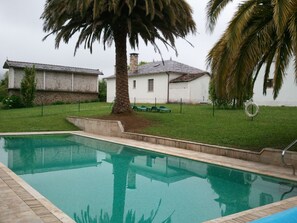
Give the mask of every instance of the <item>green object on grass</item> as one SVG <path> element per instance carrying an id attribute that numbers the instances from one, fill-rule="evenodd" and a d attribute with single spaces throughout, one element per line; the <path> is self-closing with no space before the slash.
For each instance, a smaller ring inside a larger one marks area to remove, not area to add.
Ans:
<path id="1" fill-rule="evenodd" d="M 168 108 L 164 106 L 160 106 L 159 109 L 160 112 L 171 112 L 171 109 Z"/>

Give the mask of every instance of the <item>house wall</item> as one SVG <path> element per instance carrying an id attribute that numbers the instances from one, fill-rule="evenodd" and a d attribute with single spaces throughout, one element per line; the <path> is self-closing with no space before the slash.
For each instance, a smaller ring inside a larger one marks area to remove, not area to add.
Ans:
<path id="1" fill-rule="evenodd" d="M 278 97 L 274 100 L 273 97 L 273 91 L 272 87 L 267 89 L 267 94 L 263 96 L 263 82 L 265 69 L 263 67 L 260 71 L 254 86 L 254 93 L 253 98 L 254 102 L 255 102 L 260 105 L 273 106 L 297 106 L 297 85 L 295 79 L 295 74 L 294 67 L 293 63 L 291 63 L 286 71 L 286 76 L 284 77 L 283 84 L 279 93 Z M 273 69 L 274 63 L 271 68 L 270 74 L 269 78 L 273 78 Z"/>
<path id="2" fill-rule="evenodd" d="M 189 82 L 181 82 L 179 83 L 170 83 L 169 88 L 169 93 L 170 97 L 169 98 L 169 102 L 173 103 L 180 102 L 181 98 L 183 102 L 189 102 L 190 98 L 189 99 L 190 93 L 190 89 Z"/>
<path id="3" fill-rule="evenodd" d="M 157 103 L 167 103 L 167 98 L 168 92 L 169 94 L 169 102 L 173 103 L 180 102 L 180 99 L 182 99 L 184 103 L 195 103 L 208 102 L 208 90 L 210 77 L 206 75 L 195 80 L 191 82 L 171 83 L 169 84 L 169 93 L 168 91 L 168 73 L 159 73 L 161 74 L 156 74 L 137 76 L 130 76 L 128 81 L 129 87 L 129 95 L 131 103 L 155 103 L 155 98 Z M 115 78 L 111 79 L 106 79 L 107 83 L 107 102 L 113 102 L 115 97 Z M 148 79 L 154 79 L 154 91 L 149 93 L 148 89 Z M 169 81 L 174 79 L 180 76 L 182 74 L 173 73 L 169 73 Z M 136 81 L 136 88 L 133 87 L 133 81 Z"/>
<path id="4" fill-rule="evenodd" d="M 106 98 L 107 96 L 106 100 L 108 103 L 112 103 L 114 101 L 115 97 L 115 78 L 111 79 L 104 79 L 106 80 L 107 88 L 107 94 Z"/>
<path id="5" fill-rule="evenodd" d="M 37 104 L 49 104 L 57 101 L 66 102 L 91 101 L 98 99 L 98 77 L 94 75 L 72 73 L 63 73 L 51 71 L 46 71 L 36 70 L 36 97 L 34 103 Z M 9 93 L 10 95 L 14 94 L 18 95 L 20 92 L 21 82 L 24 76 L 24 69 L 17 69 L 9 68 Z"/>
<path id="6" fill-rule="evenodd" d="M 191 82 L 189 82 L 190 90 L 189 95 L 190 93 L 190 99 L 189 103 L 205 103 L 209 102 L 209 85 L 210 77 L 207 75 L 205 75 Z"/>
<path id="7" fill-rule="evenodd" d="M 170 88 L 170 99 L 169 101 L 174 103 L 176 102 L 180 102 L 181 98 L 183 103 L 207 103 L 208 101 L 208 91 L 210 78 L 208 75 L 204 75 L 204 76 L 190 82 L 170 83 L 169 90 Z"/>
<path id="8" fill-rule="evenodd" d="M 90 101 L 94 101 L 98 100 L 98 93 L 82 92 L 57 91 L 41 90 L 37 90 L 35 94 L 34 104 L 36 105 L 47 104 L 51 104 L 55 102 L 73 103 Z M 20 90 L 18 89 L 10 89 L 9 91 L 9 95 L 20 95 Z"/>
<path id="9" fill-rule="evenodd" d="M 168 82 L 168 75 L 163 73 L 159 74 L 157 74 L 138 76 L 130 77 L 129 80 L 129 94 L 131 103 L 135 102 L 138 103 L 155 103 L 155 99 L 157 103 L 165 103 L 167 102 Z M 148 91 L 148 80 L 153 78 L 154 82 L 154 87 L 153 91 Z M 133 83 L 134 79 L 136 82 L 136 88 L 133 88 Z"/>
<path id="10" fill-rule="evenodd" d="M 168 75 L 165 73 L 159 73 L 161 74 L 156 74 L 137 76 L 130 76 L 128 80 L 129 88 L 129 92 L 130 102 L 132 103 L 136 102 L 137 103 L 155 103 L 155 98 L 157 103 L 167 103 L 168 81 Z M 115 89 L 116 87 L 115 82 L 115 78 L 111 79 L 106 79 L 107 85 L 107 102 L 113 102 L 115 98 Z M 154 79 L 154 91 L 150 92 L 148 90 L 148 79 Z M 171 73 L 169 76 L 169 81 L 178 77 L 178 74 Z M 134 79 L 136 82 L 136 88 L 133 88 L 133 83 Z"/>
<path id="11" fill-rule="evenodd" d="M 87 92 L 98 93 L 98 77 L 95 75 L 81 74 L 73 73 L 75 74 L 67 73 L 62 73 L 50 71 L 43 71 L 37 70 L 36 73 L 37 90 L 65 91 L 76 92 Z M 14 69 L 10 68 L 9 73 L 9 88 L 19 89 L 21 85 L 21 82 L 24 76 L 24 69 Z"/>

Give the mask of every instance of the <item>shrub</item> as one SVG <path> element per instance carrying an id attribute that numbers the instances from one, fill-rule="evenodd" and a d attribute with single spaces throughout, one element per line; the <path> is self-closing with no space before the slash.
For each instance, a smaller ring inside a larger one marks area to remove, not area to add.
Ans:
<path id="1" fill-rule="evenodd" d="M 103 80 L 99 82 L 99 101 L 102 102 L 106 102 L 107 86 L 106 82 L 107 81 Z"/>
<path id="2" fill-rule="evenodd" d="M 230 108 L 232 105 L 232 99 L 220 98 L 217 95 L 215 89 L 215 83 L 213 78 L 212 77 L 209 83 L 209 98 L 212 102 L 218 108 Z"/>
<path id="3" fill-rule="evenodd" d="M 1 80 L 0 81 L 0 100 L 1 102 L 4 98 L 8 97 L 8 72 L 6 72 L 3 79 Z"/>
<path id="4" fill-rule="evenodd" d="M 67 104 L 65 102 L 61 101 L 56 101 L 50 104 L 55 105 L 60 105 Z"/>
<path id="5" fill-rule="evenodd" d="M 10 96 L 5 98 L 2 102 L 4 108 L 7 109 L 19 108 L 24 107 L 24 106 L 20 97 L 16 95 L 12 95 Z"/>
<path id="6" fill-rule="evenodd" d="M 35 98 L 36 87 L 35 74 L 35 66 L 31 67 L 33 68 L 26 67 L 25 70 L 25 75 L 21 83 L 21 90 L 20 88 L 21 93 L 21 97 L 23 104 L 27 107 L 31 107 L 33 106 L 33 102 Z"/>

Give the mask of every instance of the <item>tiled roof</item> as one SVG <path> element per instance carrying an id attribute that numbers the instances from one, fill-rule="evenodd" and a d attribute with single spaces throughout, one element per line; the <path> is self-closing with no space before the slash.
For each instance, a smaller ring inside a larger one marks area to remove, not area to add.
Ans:
<path id="1" fill-rule="evenodd" d="M 55 71 L 59 72 L 74 73 L 86 74 L 97 75 L 102 75 L 104 74 L 97 69 L 80 68 L 56 65 L 45 64 L 35 63 L 26 62 L 12 61 L 6 60 L 6 61 L 3 66 L 3 68 L 8 69 L 11 67 L 14 68 L 18 68 L 33 67 L 34 64 L 36 70 Z"/>
<path id="2" fill-rule="evenodd" d="M 201 77 L 205 75 L 209 75 L 209 73 L 207 72 L 202 72 L 204 73 L 189 74 L 185 74 L 181 76 L 170 81 L 170 83 L 188 82 L 192 81 Z"/>
<path id="3" fill-rule="evenodd" d="M 153 74 L 169 72 L 176 73 L 186 74 L 190 74 L 207 73 L 207 72 L 194 67 L 189 66 L 185 64 L 181 63 L 171 60 L 167 60 L 165 61 L 161 61 L 148 63 L 140 66 L 138 66 L 138 71 L 134 73 L 128 72 L 129 77 L 130 76 L 136 76 L 149 74 Z M 110 79 L 115 77 L 115 75 L 111 76 L 106 78 L 106 79 Z"/>

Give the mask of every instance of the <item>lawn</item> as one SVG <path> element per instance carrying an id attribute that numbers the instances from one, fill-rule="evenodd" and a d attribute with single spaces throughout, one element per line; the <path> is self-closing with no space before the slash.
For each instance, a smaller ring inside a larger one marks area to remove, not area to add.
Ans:
<path id="1" fill-rule="evenodd" d="M 215 110 L 214 117 L 212 111 L 212 107 L 208 105 L 183 105 L 181 114 L 179 105 L 171 104 L 166 106 L 172 109 L 171 113 L 138 112 L 138 116 L 151 120 L 153 125 L 140 131 L 143 133 L 188 140 L 199 142 L 233 147 L 252 150 L 259 150 L 263 148 L 269 147 L 281 149 L 297 138 L 297 107 L 260 107 L 259 115 L 252 121 L 247 118 L 243 110 Z M 68 116 L 101 116 L 108 115 L 111 110 L 110 104 L 104 103 L 85 103 L 78 105 L 79 104 L 60 105 L 44 106 L 42 115 L 42 107 L 37 107 L 25 109 L 4 110 L 0 110 L 0 132 L 44 131 L 67 130 L 77 130 L 77 128 L 70 124 L 64 119 Z"/>
<path id="2" fill-rule="evenodd" d="M 71 116 L 84 116 L 105 115 L 110 113 L 110 103 L 95 103 L 67 104 L 61 105 L 40 106 L 36 107 L 6 110 L 0 109 L 0 132 L 19 132 L 44 131 L 74 130 L 78 130 L 76 127 L 66 121 L 66 117 Z"/>

